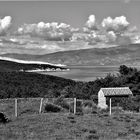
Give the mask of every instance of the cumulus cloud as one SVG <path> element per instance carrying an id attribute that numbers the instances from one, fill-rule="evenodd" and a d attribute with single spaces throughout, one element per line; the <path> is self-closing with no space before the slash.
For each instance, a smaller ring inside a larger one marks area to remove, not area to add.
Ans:
<path id="1" fill-rule="evenodd" d="M 64 23 L 53 22 L 49 23 L 42 22 L 31 24 L 25 24 L 19 27 L 16 31 L 17 34 L 11 34 L 14 36 L 9 39 L 9 37 L 7 41 L 6 39 L 1 43 L 8 43 L 10 44 L 23 46 L 32 47 L 32 48 L 38 46 L 43 49 L 50 49 L 46 47 L 48 46 L 43 44 L 41 45 L 35 42 L 31 42 L 23 39 L 23 37 L 29 36 L 30 40 L 35 38 L 33 37 L 38 37 L 34 39 L 36 39 L 37 39 L 41 41 L 46 41 L 48 44 L 48 40 L 51 41 L 66 41 L 68 40 L 75 41 L 79 40 L 88 43 L 88 42 L 92 44 L 105 43 L 110 44 L 108 43 L 115 44 L 124 44 L 131 41 L 133 36 L 135 39 L 135 35 L 138 30 L 135 26 L 131 27 L 125 16 L 121 16 L 113 18 L 112 17 L 108 17 L 104 19 L 103 19 L 101 23 L 97 23 L 95 15 L 91 14 L 88 18 L 85 25 L 82 29 L 77 28 L 73 28 L 71 25 Z M 2 19 L 0 19 L 0 35 L 5 35 L 8 31 L 11 26 L 12 17 L 8 16 L 7 16 Z M 15 36 L 17 35 L 22 35 L 20 36 Z M 18 39 L 15 37 L 20 37 Z M 50 46 L 50 48 L 53 47 L 54 46 Z M 59 47 L 58 50 L 60 49 Z"/>
<path id="2" fill-rule="evenodd" d="M 107 34 L 108 42 L 115 42 L 117 38 L 116 34 L 112 31 L 109 31 Z"/>
<path id="3" fill-rule="evenodd" d="M 130 33 L 136 33 L 138 30 L 136 26 L 133 26 L 129 28 L 128 31 Z"/>
<path id="4" fill-rule="evenodd" d="M 117 17 L 113 19 L 110 17 L 105 18 L 107 19 L 103 19 L 102 23 L 101 23 L 103 28 L 104 28 L 108 31 L 110 31 L 119 32 L 117 33 L 122 32 L 126 30 L 127 30 L 128 26 L 129 26 L 129 22 L 127 21 L 125 16 L 119 16 L 121 17 Z"/>
<path id="5" fill-rule="evenodd" d="M 97 24 L 96 20 L 95 15 L 90 15 L 87 22 L 85 27 L 83 27 L 83 32 L 87 34 L 88 34 L 89 38 L 88 36 L 87 41 L 92 42 L 94 42 L 94 44 L 101 42 L 102 43 L 115 43 L 115 44 L 119 42 L 121 44 L 123 44 L 128 41 L 129 43 L 131 39 L 129 39 L 128 31 L 129 32 L 135 32 L 136 28 L 137 27 L 132 28 L 131 29 L 129 25 L 130 25 L 125 16 L 123 16 L 115 17 L 114 19 L 110 17 L 105 18 L 101 23 L 102 24 Z M 120 37 L 120 36 L 123 36 L 121 40 Z M 127 37 L 126 35 L 127 32 Z"/>
<path id="6" fill-rule="evenodd" d="M 83 27 L 82 30 L 81 34 L 78 34 L 78 36 L 73 35 L 74 40 L 83 40 L 91 44 L 105 43 L 109 44 L 109 43 L 113 44 L 114 43 L 115 45 L 118 44 L 120 45 L 129 44 L 132 42 L 132 36 L 133 38 L 137 35 L 138 29 L 137 30 L 136 26 L 130 26 L 130 24 L 127 20 L 125 16 L 115 17 L 114 19 L 110 17 L 105 18 L 101 23 L 102 24 L 97 24 L 96 19 L 94 15 L 90 15 L 87 22 L 86 21 L 86 26 Z"/>
<path id="7" fill-rule="evenodd" d="M 98 29 L 96 21 L 95 15 L 90 15 L 88 18 L 87 22 L 86 23 L 84 28 L 83 26 L 83 31 L 86 32 L 90 32 L 92 30 L 97 30 Z"/>
<path id="8" fill-rule="evenodd" d="M 96 15 L 91 15 L 88 17 L 88 21 L 86 22 L 86 26 L 89 28 L 93 28 L 94 27 L 96 22 L 94 21 L 96 21 L 95 16 Z"/>
<path id="9" fill-rule="evenodd" d="M 31 36 L 36 36 L 41 37 L 47 40 L 57 40 L 55 41 L 64 40 L 62 41 L 66 40 L 70 40 L 70 39 L 72 36 L 73 32 L 76 32 L 80 29 L 76 28 L 76 29 L 71 27 L 71 26 L 65 23 L 61 23 L 59 24 L 56 22 L 48 23 L 40 22 L 37 24 L 25 24 L 19 28 L 18 29 L 18 34 L 22 34 L 21 35 L 25 34 L 29 34 Z"/>
<path id="10" fill-rule="evenodd" d="M 11 26 L 12 17 L 11 16 L 7 16 L 2 19 L 0 19 L 0 35 L 5 35 L 6 34 L 8 30 Z"/>
<path id="11" fill-rule="evenodd" d="M 131 27 L 129 22 L 127 20 L 125 16 L 121 16 L 119 17 L 115 17 L 114 19 L 110 17 L 108 17 L 104 19 L 103 20 L 101 24 L 101 25 L 103 29 L 104 31 L 105 29 L 106 35 L 106 36 L 108 40 L 107 42 L 109 43 L 113 43 L 121 45 L 126 45 L 131 43 L 132 38 L 132 34 L 136 34 L 135 33 L 137 30 L 136 26 L 132 27 Z"/>

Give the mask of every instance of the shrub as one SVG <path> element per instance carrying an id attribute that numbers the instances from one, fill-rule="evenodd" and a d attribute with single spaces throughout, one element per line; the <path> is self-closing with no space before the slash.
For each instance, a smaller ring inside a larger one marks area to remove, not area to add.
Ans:
<path id="1" fill-rule="evenodd" d="M 98 132 L 94 129 L 92 130 L 90 130 L 89 133 L 93 133 L 94 134 Z"/>
<path id="2" fill-rule="evenodd" d="M 70 115 L 70 116 L 67 117 L 67 118 L 72 120 L 76 118 L 75 117 Z"/>
<path id="3" fill-rule="evenodd" d="M 10 121 L 6 116 L 4 113 L 0 112 L 0 123 L 6 123 Z"/>
<path id="4" fill-rule="evenodd" d="M 121 107 L 115 106 L 117 107 L 112 107 L 111 112 L 112 110 L 112 113 L 118 114 L 123 112 L 123 111 L 122 107 Z"/>
<path id="5" fill-rule="evenodd" d="M 109 108 L 105 109 L 97 108 L 98 112 L 97 110 L 99 117 L 103 117 L 104 115 L 104 117 L 109 115 Z"/>
<path id="6" fill-rule="evenodd" d="M 74 120 L 70 120 L 71 123 L 76 123 L 76 121 Z"/>
<path id="7" fill-rule="evenodd" d="M 63 96 L 59 96 L 54 102 L 54 104 L 59 104 L 64 101 L 64 96 L 62 95 Z"/>
<path id="8" fill-rule="evenodd" d="M 120 137 L 124 137 L 127 136 L 127 132 L 118 132 L 118 136 Z"/>
<path id="9" fill-rule="evenodd" d="M 93 107 L 93 101 L 86 101 L 81 105 L 83 106 L 87 107 L 85 106 L 92 107 Z"/>
<path id="10" fill-rule="evenodd" d="M 92 113 L 92 107 L 86 106 L 87 107 L 82 107 L 82 110 L 84 114 L 87 114 Z"/>
<path id="11" fill-rule="evenodd" d="M 99 140 L 99 136 L 96 134 L 90 134 L 86 136 L 86 139 L 89 140 Z"/>
<path id="12" fill-rule="evenodd" d="M 63 109 L 62 108 L 56 105 L 50 103 L 46 103 L 44 108 L 44 112 L 59 112 Z"/>
<path id="13" fill-rule="evenodd" d="M 92 101 L 85 101 L 82 105 L 82 109 L 83 113 L 87 114 L 90 113 L 97 113 L 97 108 L 96 104 Z"/>
<path id="14" fill-rule="evenodd" d="M 63 108 L 69 110 L 70 107 L 68 103 L 64 100 L 64 96 L 61 96 L 58 98 L 57 99 L 54 103 L 55 104 L 62 107 Z"/>

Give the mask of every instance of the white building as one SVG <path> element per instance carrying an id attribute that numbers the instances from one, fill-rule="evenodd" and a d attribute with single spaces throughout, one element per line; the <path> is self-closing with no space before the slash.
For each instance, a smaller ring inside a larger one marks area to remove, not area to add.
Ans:
<path id="1" fill-rule="evenodd" d="M 114 87 L 112 88 L 101 88 L 99 92 L 98 93 L 98 107 L 102 109 L 106 109 L 108 107 L 106 103 L 106 97 L 109 97 L 110 99 L 110 106 L 111 104 L 111 98 L 114 97 L 126 97 L 130 95 L 132 95 L 132 93 L 130 89 L 128 88 L 130 87 Z"/>

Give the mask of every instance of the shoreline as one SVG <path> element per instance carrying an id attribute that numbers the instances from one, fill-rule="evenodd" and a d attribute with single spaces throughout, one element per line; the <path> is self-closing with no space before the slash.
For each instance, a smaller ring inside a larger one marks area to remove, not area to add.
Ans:
<path id="1" fill-rule="evenodd" d="M 59 72 L 63 71 L 61 72 L 66 71 L 70 71 L 70 69 L 61 69 L 57 68 L 59 69 L 47 69 L 43 70 L 45 69 L 41 70 L 43 69 L 31 70 L 25 70 L 25 72 L 38 72 L 36 73 L 41 72 Z"/>

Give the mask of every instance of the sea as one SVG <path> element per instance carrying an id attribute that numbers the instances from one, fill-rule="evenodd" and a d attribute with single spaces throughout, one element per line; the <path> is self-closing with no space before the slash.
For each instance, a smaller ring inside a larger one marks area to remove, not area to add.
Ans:
<path id="1" fill-rule="evenodd" d="M 106 75 L 110 73 L 113 74 L 117 74 L 119 70 L 119 66 L 67 66 L 67 68 L 71 70 L 67 71 L 59 71 L 55 72 L 57 71 L 49 72 L 39 72 L 42 74 L 47 74 L 55 76 L 62 77 L 68 79 L 70 79 L 78 81 L 93 81 L 97 79 L 98 78 L 102 78 L 106 76 Z"/>

